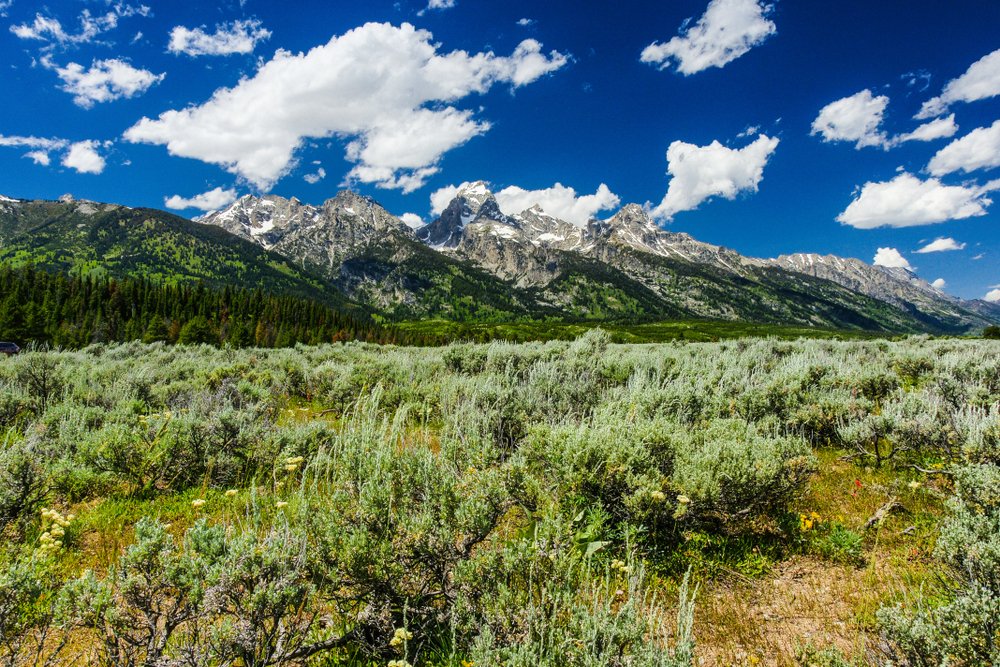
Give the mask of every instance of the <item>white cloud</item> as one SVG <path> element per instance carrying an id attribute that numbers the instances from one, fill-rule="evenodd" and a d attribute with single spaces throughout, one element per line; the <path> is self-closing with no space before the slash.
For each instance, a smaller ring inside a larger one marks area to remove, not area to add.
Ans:
<path id="1" fill-rule="evenodd" d="M 324 179 L 327 175 L 325 170 L 323 167 L 319 167 L 316 171 L 317 172 L 306 174 L 303 178 L 307 183 L 311 184 L 315 184 Z"/>
<path id="2" fill-rule="evenodd" d="M 953 136 L 958 131 L 958 127 L 955 121 L 955 113 L 951 115 L 933 120 L 923 124 L 918 127 L 912 132 L 898 136 L 894 139 L 894 143 L 900 143 L 910 141 L 919 141 L 926 142 Z"/>
<path id="3" fill-rule="evenodd" d="M 23 147 L 47 151 L 58 150 L 67 147 L 69 142 L 63 139 L 51 138 L 46 138 L 31 136 L 8 136 L 0 134 L 0 147 Z"/>
<path id="4" fill-rule="evenodd" d="M 470 54 L 462 50 L 440 54 L 430 32 L 405 24 L 401 26 L 368 23 L 305 53 L 293 54 L 283 50 L 234 87 L 218 89 L 205 104 L 162 113 L 157 119 L 143 118 L 124 134 L 128 141 L 165 145 L 171 154 L 218 164 L 265 190 L 288 172 L 304 139 L 336 136 L 354 139 L 347 145 L 347 157 L 356 164 L 348 178 L 408 192 L 420 187 L 436 170 L 442 154 L 489 130 L 490 124 L 476 119 L 473 112 L 447 105 L 470 95 L 485 92 L 495 84 L 508 83 L 516 89 L 564 66 L 569 58 L 555 51 L 546 56 L 537 40 L 524 40 L 508 58 L 489 52 Z"/>
<path id="5" fill-rule="evenodd" d="M 457 4 L 457 0 L 429 0 L 427 7 L 418 12 L 418 16 L 423 16 L 428 10 L 442 10 L 454 8 Z"/>
<path id="6" fill-rule="evenodd" d="M 722 67 L 745 54 L 777 32 L 775 24 L 767 18 L 774 7 L 755 0 L 711 0 L 703 16 L 693 26 L 681 29 L 681 33 L 665 43 L 654 42 L 645 48 L 641 55 L 641 62 L 657 65 L 661 69 L 669 68 L 673 59 L 677 61 L 677 71 L 688 76 L 712 67 Z"/>
<path id="7" fill-rule="evenodd" d="M 949 106 L 957 102 L 971 102 L 1000 95 L 1000 48 L 971 65 L 963 75 L 948 82 L 944 88 L 942 94 L 925 102 L 916 117 L 917 119 L 930 118 L 946 113 Z"/>
<path id="8" fill-rule="evenodd" d="M 702 147 L 680 141 L 674 141 L 667 150 L 668 172 L 671 178 L 667 192 L 662 202 L 650 212 L 657 219 L 670 219 L 678 212 L 696 209 L 705 200 L 718 195 L 732 201 L 740 192 L 756 192 L 763 177 L 763 170 L 779 143 L 779 139 L 760 134 L 756 140 L 741 149 L 727 148 L 717 141 Z"/>
<path id="9" fill-rule="evenodd" d="M 511 186 L 497 192 L 495 196 L 502 211 L 508 214 L 517 214 L 537 204 L 550 215 L 582 227 L 600 211 L 610 209 L 619 205 L 621 199 L 611 191 L 606 184 L 601 184 L 593 195 L 578 195 L 574 188 L 557 183 L 553 187 L 537 190 L 526 190 L 517 186 Z"/>
<path id="10" fill-rule="evenodd" d="M 534 19 L 526 18 L 522 18 L 517 21 L 517 25 L 523 27 L 527 27 L 532 25 L 536 22 Z"/>
<path id="11" fill-rule="evenodd" d="M 175 210 L 198 209 L 204 211 L 212 211 L 220 209 L 234 202 L 238 196 L 234 189 L 223 189 L 217 186 L 216 188 L 190 198 L 185 198 L 178 195 L 174 195 L 165 199 L 165 206 Z"/>
<path id="12" fill-rule="evenodd" d="M 527 190 L 517 186 L 509 186 L 493 194 L 501 210 L 508 215 L 516 215 L 536 205 L 540 206 L 544 212 L 557 218 L 582 227 L 599 212 L 619 206 L 620 198 L 609 190 L 607 185 L 602 183 L 592 195 L 578 195 L 574 188 L 557 183 L 553 186 L 545 189 Z M 440 188 L 430 195 L 431 211 L 432 215 L 440 215 L 460 191 L 471 185 L 468 181 L 458 185 L 451 185 Z"/>
<path id="13" fill-rule="evenodd" d="M 31 159 L 36 165 L 47 166 L 51 165 L 51 159 L 48 152 L 41 150 L 27 152 L 23 157 Z"/>
<path id="14" fill-rule="evenodd" d="M 944 290 L 947 286 L 947 282 L 944 278 L 939 278 L 930 283 L 932 286 L 939 290 Z"/>
<path id="15" fill-rule="evenodd" d="M 112 5 L 109 1 L 111 11 L 94 17 L 86 8 L 81 13 L 78 19 L 80 26 L 79 32 L 69 33 L 58 19 L 37 13 L 31 23 L 16 24 L 10 27 L 10 31 L 20 39 L 47 42 L 50 48 L 56 45 L 63 46 L 73 46 L 92 42 L 100 35 L 116 28 L 120 17 L 142 16 L 147 17 L 151 15 L 151 8 L 145 5 L 132 5 L 122 2 L 117 2 Z"/>
<path id="16" fill-rule="evenodd" d="M 407 212 L 398 217 L 409 227 L 412 229 L 417 229 L 424 226 L 426 224 L 420 216 L 416 214 Z"/>
<path id="17" fill-rule="evenodd" d="M 939 176 L 955 172 L 960 170 L 967 173 L 979 169 L 986 169 L 1000 166 L 1000 119 L 991 126 L 975 129 L 963 137 L 953 141 L 936 153 L 929 163 L 927 169 L 931 174 Z"/>
<path id="18" fill-rule="evenodd" d="M 7 17 L 7 12 L 13 4 L 14 0 L 0 0 L 0 17 Z"/>
<path id="19" fill-rule="evenodd" d="M 950 251 L 957 251 L 965 249 L 966 244 L 958 242 L 949 237 L 943 237 L 935 240 L 927 244 L 914 252 L 921 254 Z"/>
<path id="20" fill-rule="evenodd" d="M 889 147 L 889 141 L 886 135 L 880 128 L 889 99 L 887 96 L 873 96 L 872 91 L 867 89 L 851 96 L 840 99 L 823 107 L 813 122 L 811 135 L 820 134 L 825 142 L 844 141 L 854 142 L 857 149 L 869 146 Z"/>
<path id="21" fill-rule="evenodd" d="M 878 249 L 873 261 L 874 265 L 889 268 L 901 268 L 909 270 L 914 270 L 910 264 L 901 254 L 897 249 L 887 247 Z"/>
<path id="22" fill-rule="evenodd" d="M 986 301 L 992 303 L 1000 303 L 1000 289 L 993 289 L 986 294 L 983 298 Z"/>
<path id="23" fill-rule="evenodd" d="M 272 33 L 263 27 L 261 21 L 253 19 L 235 21 L 216 25 L 215 33 L 208 34 L 203 27 L 191 29 L 181 26 L 176 26 L 171 30 L 168 50 L 172 53 L 193 56 L 242 54 L 252 53 L 258 43 L 271 37 Z"/>
<path id="24" fill-rule="evenodd" d="M 104 158 L 97 152 L 100 143 L 90 140 L 73 143 L 63 158 L 61 164 L 66 167 L 71 168 L 80 173 L 91 174 L 99 174 L 103 172 L 106 164 Z"/>
<path id="25" fill-rule="evenodd" d="M 89 68 L 72 62 L 65 67 L 54 66 L 49 59 L 43 59 L 43 63 L 53 68 L 64 83 L 61 89 L 73 95 L 75 104 L 83 108 L 91 108 L 96 103 L 101 103 L 123 98 L 130 98 L 143 93 L 151 87 L 165 78 L 165 74 L 155 74 L 150 71 L 133 67 L 130 63 L 119 59 L 95 60 Z"/>
<path id="26" fill-rule="evenodd" d="M 431 213 L 436 216 L 440 215 L 457 195 L 459 191 L 471 183 L 465 182 L 459 185 L 451 185 L 442 187 L 430 194 Z"/>
<path id="27" fill-rule="evenodd" d="M 922 180 L 904 171 L 888 182 L 867 182 L 846 209 L 836 218 L 839 222 L 861 229 L 872 229 L 880 227 L 906 227 L 930 224 L 984 215 L 992 201 L 985 197 L 986 188 L 943 185 L 937 178 Z"/>

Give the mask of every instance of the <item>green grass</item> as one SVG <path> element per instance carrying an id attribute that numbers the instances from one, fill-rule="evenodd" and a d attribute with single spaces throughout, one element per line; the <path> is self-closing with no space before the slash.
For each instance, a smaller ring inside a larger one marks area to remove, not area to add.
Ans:
<path id="1" fill-rule="evenodd" d="M 710 342 L 750 337 L 772 337 L 790 340 L 801 338 L 849 340 L 861 340 L 886 337 L 890 335 L 852 330 L 836 330 L 798 326 L 703 320 L 668 321 L 642 324 L 620 324 L 604 322 L 587 322 L 575 323 L 532 321 L 522 321 L 502 323 L 471 323 L 442 320 L 403 321 L 397 325 L 401 330 L 417 334 L 440 335 L 449 339 L 488 340 L 503 340 L 514 342 L 561 340 L 573 340 L 591 329 L 600 328 L 608 332 L 615 343 L 649 344 L 675 341 Z"/>

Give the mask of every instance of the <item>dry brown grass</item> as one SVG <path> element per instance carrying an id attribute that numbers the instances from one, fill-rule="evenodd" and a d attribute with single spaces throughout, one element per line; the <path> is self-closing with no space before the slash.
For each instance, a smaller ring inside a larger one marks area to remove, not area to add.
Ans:
<path id="1" fill-rule="evenodd" d="M 867 519 L 891 497 L 897 497 L 903 507 L 890 515 L 883 524 L 865 533 L 864 563 L 856 566 L 834 563 L 810 556 L 796 556 L 776 566 L 767 576 L 754 580 L 704 582 L 698 600 L 695 629 L 699 664 L 707 666 L 751 665 L 798 666 L 797 653 L 805 646 L 839 649 L 847 659 L 869 665 L 867 654 L 877 638 L 876 610 L 906 591 L 937 584 L 931 553 L 947 484 L 941 480 L 927 480 L 893 468 L 864 468 L 840 459 L 841 452 L 820 451 L 820 467 L 799 510 L 816 512 L 826 520 L 837 520 L 860 534 Z M 920 486 L 914 490 L 908 483 L 920 478 Z"/>

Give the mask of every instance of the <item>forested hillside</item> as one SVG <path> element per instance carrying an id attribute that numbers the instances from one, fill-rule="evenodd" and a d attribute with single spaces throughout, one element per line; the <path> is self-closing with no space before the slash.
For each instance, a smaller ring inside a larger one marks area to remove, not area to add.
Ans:
<path id="1" fill-rule="evenodd" d="M 406 344 L 436 341 L 436 336 L 399 331 L 334 309 L 317 301 L 299 297 L 231 287 L 212 289 L 204 285 L 159 283 L 147 279 L 74 276 L 37 270 L 31 266 L 18 269 L 0 265 L 0 339 L 77 349 L 91 343 L 134 341 L 180 343 L 205 343 L 238 347 L 288 347 L 298 343 L 313 344 L 350 340 Z"/>

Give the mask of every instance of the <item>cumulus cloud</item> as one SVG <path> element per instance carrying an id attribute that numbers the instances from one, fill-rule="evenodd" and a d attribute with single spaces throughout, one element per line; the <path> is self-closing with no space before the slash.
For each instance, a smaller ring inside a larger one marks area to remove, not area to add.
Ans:
<path id="1" fill-rule="evenodd" d="M 609 190 L 608 185 L 601 183 L 594 194 L 579 195 L 574 188 L 557 183 L 553 187 L 541 189 L 529 190 L 516 186 L 509 186 L 493 194 L 501 210 L 508 215 L 516 215 L 536 205 L 549 215 L 582 227 L 599 212 L 613 208 L 620 204 L 620 198 Z M 459 185 L 449 185 L 438 189 L 430 195 L 431 211 L 433 215 L 440 215 L 460 191 L 473 184 L 465 182 Z"/>
<path id="2" fill-rule="evenodd" d="M 599 212 L 613 208 L 620 204 L 620 198 L 602 183 L 593 195 L 578 195 L 574 188 L 557 183 L 550 188 L 535 190 L 528 190 L 515 186 L 506 187 L 495 194 L 497 201 L 504 213 L 516 214 L 538 204 L 547 214 L 582 227 Z"/>
<path id="3" fill-rule="evenodd" d="M 66 149 L 71 143 L 64 139 L 29 136 L 8 136 L 0 134 L 0 147 L 25 148 L 31 149 L 23 157 L 30 159 L 37 165 L 47 166 L 51 164 L 50 152 Z"/>
<path id="4" fill-rule="evenodd" d="M 136 68 L 126 61 L 119 59 L 95 60 L 89 68 L 72 62 L 65 67 L 54 66 L 49 59 L 43 59 L 43 64 L 54 69 L 64 85 L 60 88 L 73 95 L 75 104 L 83 108 L 91 108 L 96 104 L 123 98 L 130 98 L 143 93 L 151 87 L 165 78 L 165 74 L 155 74 L 148 70 Z"/>
<path id="5" fill-rule="evenodd" d="M 216 25 L 215 33 L 206 33 L 204 26 L 192 29 L 177 25 L 171 30 L 168 50 L 172 53 L 193 56 L 247 54 L 252 53 L 259 42 L 269 39 L 273 33 L 263 27 L 261 21 L 253 19 L 235 21 Z"/>
<path id="6" fill-rule="evenodd" d="M 419 187 L 438 170 L 437 164 L 444 153 L 489 130 L 489 123 L 477 119 L 473 112 L 448 105 L 470 95 L 484 93 L 494 85 L 506 83 L 517 89 L 563 67 L 569 58 L 555 51 L 545 55 L 539 42 L 525 39 L 508 58 L 489 52 L 471 54 L 464 51 L 441 53 L 430 32 L 405 24 L 398 26 L 368 23 L 305 53 L 293 54 L 283 50 L 234 87 L 217 90 L 208 101 L 200 105 L 164 112 L 157 119 L 144 118 L 124 133 L 127 141 L 165 145 L 170 153 L 219 165 L 266 190 L 293 166 L 295 154 L 305 139 L 336 136 L 351 139 L 346 149 L 347 158 L 356 164 L 347 178 L 409 192 Z"/>
<path id="7" fill-rule="evenodd" d="M 927 244 L 915 252 L 922 254 L 940 252 L 953 251 L 957 251 L 965 249 L 966 243 L 960 243 L 949 237 L 943 237 L 935 240 Z"/>
<path id="8" fill-rule="evenodd" d="M 946 280 L 942 278 L 939 278 L 930 283 L 932 286 L 939 290 L 944 290 L 947 286 Z"/>
<path id="9" fill-rule="evenodd" d="M 848 97 L 842 98 L 823 107 L 813 122 L 811 135 L 821 135 L 824 142 L 846 141 L 854 142 L 857 149 L 870 146 L 889 147 L 889 141 L 885 133 L 880 129 L 889 100 L 888 96 L 875 96 L 867 89 Z"/>
<path id="10" fill-rule="evenodd" d="M 165 198 L 165 206 L 171 209 L 177 210 L 196 209 L 204 211 L 212 211 L 220 209 L 234 202 L 238 198 L 235 189 L 225 189 L 217 187 L 212 190 L 202 193 L 190 198 L 185 198 L 179 195 L 175 195 Z"/>
<path id="11" fill-rule="evenodd" d="M 528 27 L 532 25 L 536 22 L 534 19 L 526 18 L 522 18 L 517 21 L 517 25 L 524 27 Z"/>
<path id="12" fill-rule="evenodd" d="M 0 0 L 0 17 L 7 17 L 7 12 L 13 4 L 13 0 Z"/>
<path id="13" fill-rule="evenodd" d="M 997 49 L 971 65 L 964 74 L 946 84 L 941 95 L 925 102 L 920 111 L 915 117 L 919 119 L 930 118 L 944 114 L 950 106 L 957 102 L 971 102 L 1000 95 L 1000 49 Z"/>
<path id="14" fill-rule="evenodd" d="M 413 213 L 408 212 L 401 214 L 400 218 L 406 225 L 412 229 L 417 229 L 424 226 L 426 224 L 420 216 Z"/>
<path id="15" fill-rule="evenodd" d="M 901 143 L 909 141 L 919 141 L 926 142 L 953 136 L 958 131 L 958 127 L 955 121 L 955 113 L 951 115 L 933 120 L 923 124 L 918 127 L 912 132 L 901 135 L 894 139 L 894 143 Z"/>
<path id="16" fill-rule="evenodd" d="M 763 170 L 779 143 L 779 139 L 760 134 L 756 140 L 741 149 L 731 149 L 714 140 L 709 146 L 699 146 L 675 140 L 667 150 L 668 173 L 671 177 L 667 192 L 661 203 L 651 211 L 654 218 L 668 221 L 678 212 L 696 209 L 705 200 L 718 195 L 732 201 L 740 192 L 756 192 L 763 177 Z"/>
<path id="17" fill-rule="evenodd" d="M 745 54 L 777 32 L 775 24 L 767 18 L 774 6 L 755 0 L 711 0 L 703 16 L 692 27 L 682 27 L 681 33 L 665 43 L 654 42 L 645 48 L 641 55 L 641 62 L 657 65 L 661 69 L 667 69 L 676 60 L 677 71 L 688 76 L 712 67 L 722 67 Z"/>
<path id="18" fill-rule="evenodd" d="M 935 178 L 923 180 L 904 171 L 888 182 L 867 182 L 846 209 L 836 218 L 839 222 L 861 229 L 872 229 L 882 227 L 904 227 L 924 225 L 984 215 L 992 201 L 984 196 L 989 188 L 945 185 Z"/>
<path id="19" fill-rule="evenodd" d="M 1000 303 L 1000 288 L 996 289 L 993 289 L 986 294 L 983 298 L 986 301 L 992 303 Z"/>
<path id="20" fill-rule="evenodd" d="M 1000 166 L 1000 119 L 991 126 L 979 128 L 958 139 L 954 140 L 935 154 L 929 163 L 927 169 L 932 175 L 939 176 L 959 171 L 967 173 L 979 169 L 986 169 Z"/>
<path id="21" fill-rule="evenodd" d="M 896 248 L 885 247 L 887 248 L 878 248 L 873 261 L 874 265 L 889 268 L 901 268 L 909 270 L 914 269 Z"/>
<path id="22" fill-rule="evenodd" d="M 49 153 L 41 150 L 27 152 L 23 157 L 30 159 L 37 165 L 44 166 L 49 166 L 51 163 L 51 159 Z"/>
<path id="23" fill-rule="evenodd" d="M 92 140 L 87 140 L 71 144 L 61 163 L 65 167 L 73 169 L 80 173 L 91 174 L 102 174 L 106 165 L 105 159 L 98 152 L 99 143 Z"/>

